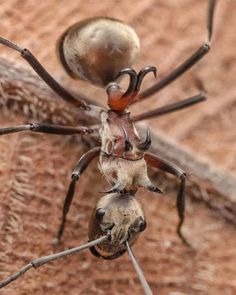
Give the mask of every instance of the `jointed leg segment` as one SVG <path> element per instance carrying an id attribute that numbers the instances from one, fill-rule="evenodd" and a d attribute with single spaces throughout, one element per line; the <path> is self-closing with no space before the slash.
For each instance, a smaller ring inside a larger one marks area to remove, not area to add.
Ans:
<path id="1" fill-rule="evenodd" d="M 4 135 L 5 134 L 18 132 L 25 131 L 29 130 L 28 131 L 44 133 L 53 134 L 69 135 L 76 134 L 89 134 L 93 133 L 93 129 L 92 128 L 84 127 L 74 127 L 57 125 L 51 124 L 31 123 L 29 124 L 21 125 L 10 127 L 0 128 L 0 135 Z"/>
<path id="2" fill-rule="evenodd" d="M 215 8 L 217 0 L 210 0 L 209 5 L 208 11 L 207 26 L 207 39 L 205 43 L 185 61 L 178 67 L 172 71 L 169 75 L 138 95 L 138 100 L 136 100 L 136 102 L 147 98 L 158 92 L 165 87 L 174 81 L 188 70 L 204 57 L 209 51 L 210 50 L 212 33 L 213 25 L 213 20 Z"/>
<path id="3" fill-rule="evenodd" d="M 200 94 L 194 96 L 178 102 L 171 104 L 158 108 L 152 110 L 144 113 L 142 113 L 133 117 L 132 120 L 135 122 L 147 119 L 154 118 L 183 109 L 196 104 L 202 102 L 206 100 L 206 96 L 204 93 Z"/>
<path id="4" fill-rule="evenodd" d="M 89 100 L 81 94 L 76 97 L 75 97 L 70 93 L 55 80 L 46 70 L 35 57 L 29 50 L 25 48 L 21 48 L 17 45 L 10 41 L 1 37 L 0 38 L 0 43 L 8 47 L 21 53 L 21 55 L 30 65 L 35 71 L 47 84 L 50 88 L 65 100 L 73 104 L 78 107 L 85 109 L 88 107 L 85 101 L 83 100 Z"/>
<path id="5" fill-rule="evenodd" d="M 71 181 L 66 197 L 64 202 L 62 214 L 61 223 L 57 232 L 56 237 L 56 243 L 58 243 L 63 233 L 66 221 L 66 217 L 73 199 L 75 190 L 76 182 L 77 182 L 84 171 L 93 159 L 98 155 L 100 151 L 100 147 L 96 147 L 90 150 L 81 157 L 72 174 Z"/>
<path id="6" fill-rule="evenodd" d="M 177 232 L 182 241 L 187 245 L 189 245 L 189 244 L 183 235 L 181 231 L 182 226 L 184 221 L 185 205 L 185 182 L 186 174 L 183 170 L 173 163 L 167 160 L 161 158 L 151 153 L 146 152 L 148 153 L 145 153 L 144 158 L 149 166 L 160 169 L 161 170 L 165 172 L 167 172 L 177 177 L 180 181 L 180 185 L 177 197 L 177 201 L 176 202 L 179 218 L 179 222 L 177 226 Z"/>

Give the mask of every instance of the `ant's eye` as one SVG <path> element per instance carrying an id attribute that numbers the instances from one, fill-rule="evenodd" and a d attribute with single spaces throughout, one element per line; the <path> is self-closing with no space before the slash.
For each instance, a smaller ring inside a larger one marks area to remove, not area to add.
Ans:
<path id="1" fill-rule="evenodd" d="M 101 221 L 105 213 L 105 209 L 101 208 L 98 208 L 96 211 L 96 218 L 100 221 Z"/>
<path id="2" fill-rule="evenodd" d="M 145 220 L 141 220 L 143 221 L 140 221 L 139 226 L 139 231 L 141 232 L 145 230 L 147 225 Z"/>

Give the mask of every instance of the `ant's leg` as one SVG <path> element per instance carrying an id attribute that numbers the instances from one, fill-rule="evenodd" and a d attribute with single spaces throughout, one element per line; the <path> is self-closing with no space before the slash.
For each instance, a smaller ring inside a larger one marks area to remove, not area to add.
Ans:
<path id="1" fill-rule="evenodd" d="M 171 72 L 168 76 L 158 82 L 151 87 L 144 91 L 139 94 L 136 101 L 133 102 L 137 102 L 144 99 L 145 99 L 160 91 L 162 89 L 171 83 L 179 77 L 188 70 L 206 55 L 210 49 L 213 25 L 213 18 L 216 4 L 217 0 L 210 0 L 209 3 L 208 13 L 207 24 L 207 39 L 204 45 L 203 45 L 191 56 L 182 64 Z"/>
<path id="2" fill-rule="evenodd" d="M 30 123 L 30 124 L 21 125 L 10 127 L 0 128 L 0 135 L 9 134 L 7 133 L 12 133 L 30 130 L 28 131 L 36 132 L 54 134 L 68 135 L 77 134 L 84 134 L 88 133 L 89 134 L 93 133 L 94 130 L 92 128 L 84 127 L 73 127 L 57 125 L 49 124 L 34 123 Z"/>
<path id="3" fill-rule="evenodd" d="M 55 244 L 59 242 L 64 230 L 66 219 L 67 214 L 70 208 L 71 203 L 73 199 L 75 190 L 76 182 L 77 182 L 84 171 L 93 159 L 98 155 L 100 151 L 100 147 L 96 147 L 90 150 L 81 157 L 74 170 L 72 174 L 71 181 L 66 197 L 64 202 L 62 214 L 61 223 L 57 232 Z"/>
<path id="4" fill-rule="evenodd" d="M 25 273 L 30 269 L 33 268 L 31 267 L 37 268 L 45 264 L 55 260 L 61 258 L 74 254 L 75 254 L 81 251 L 94 246 L 103 242 L 109 238 L 108 234 L 103 236 L 90 242 L 84 244 L 80 246 L 65 250 L 64 251 L 39 258 L 32 261 L 23 267 L 17 272 L 6 279 L 2 281 L 0 281 L 0 289 L 4 287 L 10 283 L 14 281 Z"/>
<path id="5" fill-rule="evenodd" d="M 180 110 L 204 101 L 206 100 L 206 95 L 201 93 L 199 94 L 194 96 L 186 99 L 182 101 L 170 104 L 169 105 L 158 108 L 155 109 L 144 113 L 142 113 L 133 117 L 132 120 L 135 122 L 156 117 Z"/>
<path id="6" fill-rule="evenodd" d="M 78 97 L 75 97 L 70 93 L 55 80 L 46 70 L 34 56 L 29 50 L 25 48 L 21 48 L 12 42 L 8 40 L 1 37 L 0 38 L 0 43 L 8 47 L 21 53 L 21 55 L 30 65 L 35 71 L 47 84 L 50 88 L 65 100 L 69 102 L 74 104 L 75 106 L 80 107 L 86 110 L 89 109 L 89 108 L 84 100 L 88 100 L 86 97 L 80 94 L 79 95 Z"/>
<path id="7" fill-rule="evenodd" d="M 144 158 L 148 165 L 169 173 L 177 177 L 180 181 L 180 185 L 177 197 L 177 202 L 176 202 L 179 218 L 179 222 L 177 226 L 177 233 L 183 242 L 184 243 L 189 246 L 189 244 L 183 235 L 181 231 L 182 226 L 184 221 L 185 207 L 185 184 L 186 174 L 183 170 L 173 163 L 167 160 L 160 158 L 157 156 L 151 153 L 148 152 L 144 154 Z"/>

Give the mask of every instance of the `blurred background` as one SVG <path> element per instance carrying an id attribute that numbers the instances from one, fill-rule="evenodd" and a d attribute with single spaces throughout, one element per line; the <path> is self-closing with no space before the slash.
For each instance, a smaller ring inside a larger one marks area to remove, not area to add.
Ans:
<path id="1" fill-rule="evenodd" d="M 62 245 L 55 249 L 49 244 L 59 223 L 60 212 L 70 179 L 71 171 L 84 150 L 79 145 L 55 136 L 22 133 L 0 137 L 0 199 L 2 206 L 0 213 L 1 239 L 0 272 L 2 278 L 17 270 L 26 263 L 36 257 L 77 245 L 87 240 L 87 224 L 91 210 L 102 190 L 107 186 L 99 174 L 95 162 L 86 172 L 77 187 L 77 192 Z M 52 0 L 41 2 L 34 0 L 1 0 L 0 5 L 0 36 L 8 39 L 23 47 L 29 48 L 51 74 L 65 86 L 76 92 L 77 89 L 105 105 L 106 97 L 104 90 L 81 81 L 73 81 L 63 70 L 57 58 L 55 50 L 57 40 L 70 25 L 85 18 L 97 16 L 107 16 L 117 18 L 131 25 L 140 37 L 141 45 L 141 53 L 134 67 L 138 70 L 147 65 L 153 65 L 158 68 L 157 79 L 163 77 L 187 58 L 205 41 L 206 29 L 207 1 L 182 0 L 112 1 Z M 187 218 L 184 232 L 194 246 L 195 252 L 183 246 L 174 232 L 177 219 L 175 207 L 176 185 L 171 185 L 160 178 L 160 186 L 167 191 L 167 198 L 158 198 L 154 195 L 141 190 L 138 196 L 144 207 L 148 222 L 148 228 L 134 247 L 135 254 L 142 267 L 154 294 L 228 294 L 236 294 L 235 265 L 235 229 L 232 223 L 226 220 L 206 204 L 189 196 L 187 204 Z M 160 93 L 133 107 L 131 111 L 137 114 L 145 110 L 160 106 L 192 96 L 199 92 L 196 85 L 198 79 L 203 83 L 208 93 L 208 101 L 186 110 L 144 122 L 150 127 L 153 134 L 162 136 L 181 149 L 187 150 L 193 158 L 208 164 L 212 168 L 233 179 L 236 175 L 236 94 L 235 85 L 236 51 L 235 18 L 236 2 L 232 0 L 219 0 L 215 14 L 212 50 L 191 70 Z M 86 252 L 32 271 L 3 290 L 3 294 L 68 294 L 143 294 L 127 254 L 116 261 L 101 261 Z M 0 109 L 0 122 L 3 127 L 26 122 L 32 118 L 19 112 L 9 113 Z M 0 46 L 0 59 L 12 61 L 17 67 L 30 68 L 15 51 Z M 151 74 L 141 86 L 145 88 L 155 82 Z M 235 195 L 230 195 L 231 204 L 235 204 Z"/>

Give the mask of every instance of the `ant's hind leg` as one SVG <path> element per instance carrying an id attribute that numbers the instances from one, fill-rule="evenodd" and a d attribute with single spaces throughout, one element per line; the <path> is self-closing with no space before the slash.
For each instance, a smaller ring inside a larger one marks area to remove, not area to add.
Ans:
<path id="1" fill-rule="evenodd" d="M 209 0 L 208 12 L 207 23 L 207 31 L 206 42 L 179 66 L 169 73 L 166 77 L 159 81 L 149 88 L 145 90 L 138 95 L 138 99 L 133 102 L 137 102 L 150 97 L 156 93 L 157 93 L 174 81 L 187 71 L 204 57 L 209 51 L 211 47 L 211 43 L 213 27 L 213 22 L 215 9 L 217 1 L 218 0 Z"/>
<path id="2" fill-rule="evenodd" d="M 66 197 L 64 203 L 62 213 L 61 222 L 57 232 L 55 240 L 54 239 L 53 244 L 57 245 L 59 242 L 64 231 L 64 229 L 66 221 L 66 217 L 69 211 L 74 195 L 76 184 L 82 174 L 87 167 L 94 158 L 98 155 L 100 151 L 100 147 L 96 147 L 90 150 L 81 157 L 72 174 L 71 181 Z"/>
<path id="3" fill-rule="evenodd" d="M 165 172 L 167 172 L 177 177 L 180 181 L 180 185 L 177 197 L 177 201 L 176 202 L 179 218 L 179 222 L 177 226 L 177 233 L 180 238 L 183 242 L 185 244 L 189 246 L 191 246 L 188 242 L 183 235 L 181 231 L 185 216 L 185 184 L 186 174 L 183 170 L 173 163 L 167 160 L 160 158 L 157 156 L 151 153 L 146 152 L 148 153 L 145 153 L 144 158 L 148 165 L 152 167 L 157 168 Z"/>
<path id="4" fill-rule="evenodd" d="M 87 110 L 87 104 L 88 103 L 84 102 L 89 100 L 81 94 L 76 97 L 75 97 L 70 93 L 54 79 L 40 63 L 36 58 L 29 50 L 25 48 L 21 48 L 17 45 L 10 41 L 4 38 L 0 37 L 0 44 L 2 44 L 14 50 L 18 51 L 21 55 L 30 65 L 34 70 L 46 83 L 52 90 L 65 100 L 73 104 L 77 107 L 83 108 L 83 109 Z"/>

